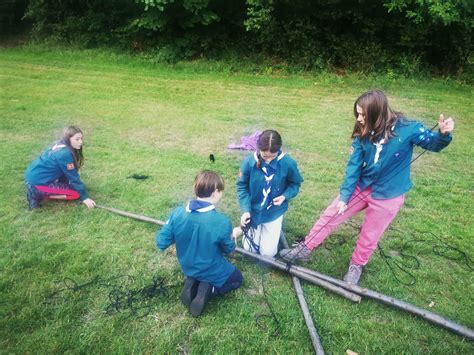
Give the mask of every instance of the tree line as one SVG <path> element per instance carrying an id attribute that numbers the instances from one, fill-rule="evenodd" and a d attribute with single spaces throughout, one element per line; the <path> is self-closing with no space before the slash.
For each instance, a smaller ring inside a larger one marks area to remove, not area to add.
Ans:
<path id="1" fill-rule="evenodd" d="M 255 56 L 305 69 L 345 69 L 363 71 L 395 69 L 408 73 L 426 70 L 441 73 L 458 73 L 468 68 L 472 60 L 474 17 L 474 1 L 469 0 L 258 0 L 24 0 L 4 0 L 0 6 L 0 24 L 2 32 L 14 32 L 16 27 L 25 22 L 31 24 L 31 33 L 35 38 L 55 40 L 87 47 L 112 46 L 139 52 L 151 53 L 161 60 L 170 62 L 195 57 L 219 58 L 232 53 L 250 57 Z"/>

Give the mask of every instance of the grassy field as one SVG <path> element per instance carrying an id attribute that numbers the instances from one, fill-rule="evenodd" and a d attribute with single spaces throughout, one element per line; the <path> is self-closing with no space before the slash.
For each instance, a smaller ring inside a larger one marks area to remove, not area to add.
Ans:
<path id="1" fill-rule="evenodd" d="M 273 128 L 281 132 L 285 148 L 298 162 L 305 180 L 299 196 L 292 201 L 283 226 L 290 243 L 306 234 L 317 216 L 338 193 L 349 151 L 353 101 L 362 91 L 377 87 L 386 91 L 393 107 L 432 127 L 441 112 L 456 118 L 454 142 L 441 154 L 427 153 L 414 163 L 411 174 L 415 185 L 407 196 L 406 205 L 380 243 L 392 262 L 403 262 L 402 253 L 416 256 L 421 267 L 409 269 L 417 283 L 405 286 L 410 279 L 398 270 L 395 276 L 379 253 L 374 254 L 360 284 L 428 309 L 474 329 L 473 237 L 474 193 L 474 112 L 472 87 L 447 80 L 421 80 L 349 76 L 341 77 L 331 74 L 292 76 L 236 73 L 219 63 L 189 63 L 172 66 L 153 65 L 139 59 L 102 51 L 80 51 L 26 47 L 0 50 L 0 180 L 1 190 L 0 227 L 2 248 L 0 254 L 0 353 L 312 353 L 312 347 L 289 276 L 263 268 L 237 254 L 230 258 L 243 272 L 245 280 L 241 290 L 212 301 L 201 318 L 193 319 L 178 299 L 183 278 L 173 249 L 161 254 L 154 245 L 156 226 L 120 217 L 98 209 L 90 210 L 74 203 L 50 203 L 40 210 L 27 211 L 23 175 L 27 165 L 56 139 L 63 125 L 76 124 L 85 130 L 85 164 L 82 175 L 91 197 L 101 204 L 165 220 L 171 209 L 192 197 L 193 178 L 200 169 L 213 169 L 225 176 L 226 188 L 220 208 L 237 224 L 240 215 L 234 187 L 239 165 L 245 154 L 227 151 L 227 145 L 258 129 Z M 474 353 L 473 343 L 415 317 L 366 299 L 357 305 L 310 284 L 302 284 L 324 348 L 328 353 L 343 354 L 348 349 L 360 353 L 460 353 Z M 314 253 L 309 267 L 340 278 L 346 270 L 358 231 L 346 224 Z M 164 280 L 155 299 L 125 303 L 139 298 L 139 290 L 151 285 L 154 277 Z M 462 254 L 451 249 L 445 256 L 439 255 L 444 242 L 464 252 L 469 259 L 461 259 Z M 150 175 L 149 179 L 139 181 L 128 177 L 134 174 Z M 208 158 L 211 153 L 217 158 L 213 165 Z M 427 232 L 433 232 L 443 240 L 439 241 Z M 277 317 L 271 318 L 268 303 Z M 412 240 L 428 240 L 408 244 Z"/>

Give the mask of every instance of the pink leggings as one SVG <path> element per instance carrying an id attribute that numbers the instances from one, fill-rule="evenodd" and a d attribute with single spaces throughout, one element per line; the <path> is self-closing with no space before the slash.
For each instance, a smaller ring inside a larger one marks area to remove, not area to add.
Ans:
<path id="1" fill-rule="evenodd" d="M 51 186 L 35 185 L 34 187 L 39 191 L 40 191 L 44 198 L 48 199 L 50 195 L 66 195 L 65 199 L 68 200 L 74 200 L 79 199 L 80 196 L 78 192 L 70 188 L 69 187 L 68 185 L 64 184 L 65 185 L 64 187 L 56 186 Z"/>
<path id="2" fill-rule="evenodd" d="M 319 218 L 306 237 L 304 243 L 311 250 L 318 246 L 341 224 L 356 214 L 365 209 L 365 216 L 352 258 L 352 263 L 359 265 L 366 265 L 377 246 L 377 244 L 383 234 L 397 214 L 404 202 L 404 195 L 390 199 L 375 199 L 371 197 L 372 190 L 370 186 L 361 193 L 358 186 L 350 201 L 346 210 L 342 215 L 338 214 L 336 206 L 339 201 L 339 197 L 335 199 Z"/>

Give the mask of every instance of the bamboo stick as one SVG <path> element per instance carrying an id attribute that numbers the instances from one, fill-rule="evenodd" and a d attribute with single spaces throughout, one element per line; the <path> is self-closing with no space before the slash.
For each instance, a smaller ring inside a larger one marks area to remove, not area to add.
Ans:
<path id="1" fill-rule="evenodd" d="M 301 284 L 298 278 L 292 275 L 292 280 L 299 303 L 302 310 L 306 325 L 308 329 L 314 350 L 317 355 L 324 355 L 324 351 L 319 337 L 307 304 Z M 289 245 L 283 232 L 281 232 L 280 239 L 284 248 L 288 249 Z"/>

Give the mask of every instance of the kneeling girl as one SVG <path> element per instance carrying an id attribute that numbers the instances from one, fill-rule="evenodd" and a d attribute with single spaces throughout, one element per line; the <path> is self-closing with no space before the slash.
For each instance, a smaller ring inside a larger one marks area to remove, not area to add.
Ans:
<path id="1" fill-rule="evenodd" d="M 224 188 L 224 182 L 221 176 L 212 171 L 204 170 L 195 177 L 194 190 L 197 199 L 192 200 L 184 206 L 179 207 L 173 210 L 166 224 L 156 236 L 156 243 L 158 248 L 163 251 L 175 242 L 177 257 L 186 278 L 181 295 L 181 299 L 184 305 L 188 307 L 194 318 L 200 315 L 208 301 L 214 296 L 221 295 L 238 288 L 242 284 L 243 278 L 241 272 L 225 258 L 223 254 L 228 254 L 234 251 L 236 245 L 231 236 L 233 232 L 231 222 L 228 217 L 216 211 L 215 205 L 221 200 Z M 237 238 L 237 229 L 234 237 Z"/>

